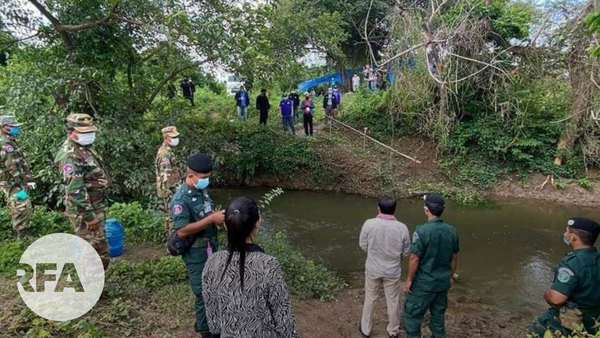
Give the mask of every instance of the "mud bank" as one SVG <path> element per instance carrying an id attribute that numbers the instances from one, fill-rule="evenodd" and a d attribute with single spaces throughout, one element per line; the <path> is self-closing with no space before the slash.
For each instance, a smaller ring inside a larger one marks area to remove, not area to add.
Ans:
<path id="1" fill-rule="evenodd" d="M 307 300 L 295 301 L 294 309 L 299 330 L 302 337 L 314 338 L 329 337 L 359 337 L 358 328 L 362 312 L 364 293 L 363 289 L 347 289 L 340 292 L 335 301 L 323 302 L 316 300 Z M 527 315 L 512 314 L 491 306 L 480 304 L 463 297 L 455 297 L 451 292 L 449 308 L 446 317 L 446 328 L 448 337 L 461 338 L 516 338 L 525 336 L 523 329 L 531 318 Z M 373 315 L 373 329 L 371 333 L 371 338 L 388 338 L 386 330 L 387 320 L 385 300 L 382 295 L 376 305 Z M 424 322 L 423 334 L 429 334 L 427 327 L 428 318 Z M 401 328 L 400 337 L 405 337 L 401 321 Z"/>

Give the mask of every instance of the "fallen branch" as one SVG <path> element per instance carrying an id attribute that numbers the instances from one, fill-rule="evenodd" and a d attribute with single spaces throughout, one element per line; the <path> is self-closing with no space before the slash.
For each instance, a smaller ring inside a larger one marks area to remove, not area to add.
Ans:
<path id="1" fill-rule="evenodd" d="M 370 136 L 366 135 L 362 132 L 332 117 L 328 116 L 325 117 L 330 120 L 330 124 L 333 121 L 357 133 L 366 138 L 387 149 L 403 157 L 415 162 L 419 164 L 422 162 L 418 160 L 417 159 L 410 156 L 402 153 L 395 149 L 375 139 Z"/>

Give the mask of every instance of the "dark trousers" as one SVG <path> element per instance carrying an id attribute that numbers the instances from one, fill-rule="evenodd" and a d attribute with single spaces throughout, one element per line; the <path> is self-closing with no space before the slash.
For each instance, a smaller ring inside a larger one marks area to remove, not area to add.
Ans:
<path id="1" fill-rule="evenodd" d="M 291 130 L 294 135 L 296 134 L 294 124 L 295 123 L 294 120 L 293 116 L 282 116 L 282 122 L 284 130 L 286 133 L 289 126 Z"/>
<path id="2" fill-rule="evenodd" d="M 445 314 L 448 303 L 448 291 L 438 292 L 433 292 L 421 291 L 417 288 L 413 287 L 413 291 L 405 296 L 405 300 L 403 318 L 407 338 L 421 338 L 421 326 L 423 318 L 426 312 L 430 311 L 431 316 L 429 324 L 429 327 L 433 335 L 437 337 L 446 337 L 445 326 Z"/>
<path id="3" fill-rule="evenodd" d="M 195 107 L 194 101 L 194 97 L 192 96 L 186 96 L 185 98 L 190 101 L 192 106 Z"/>
<path id="4" fill-rule="evenodd" d="M 266 125 L 267 123 L 268 115 L 268 111 L 262 111 L 261 109 L 259 117 L 259 124 L 262 124 Z"/>
<path id="5" fill-rule="evenodd" d="M 306 135 L 313 135 L 313 117 L 310 113 L 309 115 L 305 114 L 303 116 L 303 123 Z"/>
<path id="6" fill-rule="evenodd" d="M 201 333 L 203 337 L 209 335 L 210 331 L 206 314 L 205 304 L 202 293 L 202 279 L 201 279 L 203 270 L 208 259 L 206 251 L 206 246 L 202 247 L 197 247 L 193 246 L 182 257 L 187 268 L 189 280 L 192 291 L 195 296 L 195 307 L 196 317 L 195 330 Z M 217 248 L 213 245 L 213 251 L 216 252 Z"/>

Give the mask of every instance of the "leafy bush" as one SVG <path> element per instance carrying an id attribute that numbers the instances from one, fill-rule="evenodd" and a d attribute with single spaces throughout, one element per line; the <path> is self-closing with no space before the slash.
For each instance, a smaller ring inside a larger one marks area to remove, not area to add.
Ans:
<path id="1" fill-rule="evenodd" d="M 165 235 L 163 223 L 163 213 L 155 210 L 144 209 L 139 202 L 133 202 L 131 203 L 114 203 L 109 209 L 107 214 L 109 218 L 114 218 L 123 225 L 125 232 L 125 237 L 127 242 L 137 243 L 142 242 L 148 242 L 163 243 L 165 240 Z"/>
<path id="2" fill-rule="evenodd" d="M 113 292 L 116 289 L 128 288 L 132 290 L 142 289 L 151 290 L 168 285 L 186 281 L 188 277 L 185 265 L 180 257 L 170 256 L 166 256 L 150 261 L 139 262 L 139 263 L 121 260 L 117 260 L 111 263 L 110 267 L 107 271 L 107 276 L 106 278 L 109 290 Z"/>

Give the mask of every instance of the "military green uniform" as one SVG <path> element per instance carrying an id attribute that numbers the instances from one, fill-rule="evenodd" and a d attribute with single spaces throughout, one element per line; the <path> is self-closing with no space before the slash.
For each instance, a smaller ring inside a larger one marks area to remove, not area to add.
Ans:
<path id="1" fill-rule="evenodd" d="M 198 332 L 206 334 L 210 332 L 205 311 L 205 305 L 202 294 L 202 273 L 210 252 L 216 251 L 217 247 L 217 229 L 215 225 L 211 225 L 200 233 L 196 234 L 197 238 L 190 250 L 185 253 L 182 257 L 188 270 L 189 277 L 191 288 L 196 298 L 195 304 L 196 316 L 196 322 L 195 327 Z M 183 183 L 173 197 L 171 204 L 171 211 L 174 229 L 180 229 L 190 224 L 201 220 L 209 215 L 213 210 L 212 202 L 206 190 L 198 190 Z"/>
<path id="2" fill-rule="evenodd" d="M 12 226 L 14 230 L 20 233 L 29 227 L 32 210 L 32 206 L 29 197 L 21 200 L 14 195 L 21 190 L 28 190 L 28 184 L 33 182 L 29 169 L 28 163 L 24 159 L 14 138 L 9 136 L 0 131 L 0 187 L 6 196 L 7 202 L 11 212 L 12 222 Z"/>
<path id="3" fill-rule="evenodd" d="M 164 144 L 159 148 L 155 161 L 157 189 L 158 196 L 163 199 L 163 209 L 165 213 L 164 223 L 167 234 L 171 228 L 171 224 L 170 205 L 171 199 L 181 182 L 181 175 L 178 161 L 171 146 Z"/>
<path id="4" fill-rule="evenodd" d="M 61 147 L 55 158 L 55 163 L 62 173 L 65 193 L 65 213 L 74 228 L 75 234 L 90 243 L 101 257 L 105 269 L 109 266 L 110 260 L 107 241 L 105 237 L 105 211 L 108 207 L 108 192 L 111 185 L 111 180 L 107 172 L 104 168 L 102 159 L 90 145 L 84 147 L 68 137 Z M 93 126 L 91 116 L 84 114 L 73 114 L 68 117 L 69 126 L 79 126 L 83 130 L 92 130 L 88 127 Z M 100 225 L 97 231 L 89 232 L 86 228 L 86 223 L 95 219 L 100 220 Z"/>
<path id="5" fill-rule="evenodd" d="M 444 317 L 448 302 L 447 294 L 450 287 L 451 269 L 451 262 L 453 255 L 459 253 L 459 241 L 456 229 L 439 218 L 435 218 L 422 225 L 417 227 L 414 233 L 411 248 L 411 252 L 419 257 L 419 266 L 413 280 L 411 291 L 405 298 L 403 317 L 407 338 L 421 338 L 421 326 L 423 318 L 428 309 L 431 314 L 429 327 L 433 335 L 437 337 L 445 337 L 445 321 Z"/>
<path id="6" fill-rule="evenodd" d="M 551 289 L 552 289 L 568 297 L 567 304 L 573 304 L 580 310 L 583 316 L 583 323 L 585 328 L 588 333 L 594 334 L 599 331 L 595 324 L 600 318 L 600 254 L 595 247 L 574 250 L 563 257 L 557 268 Z M 553 332 L 558 330 L 567 337 L 572 331 L 562 326 L 559 316 L 560 307 L 552 307 L 543 314 L 533 323 L 528 328 L 529 333 L 543 337 L 547 329 Z"/>

